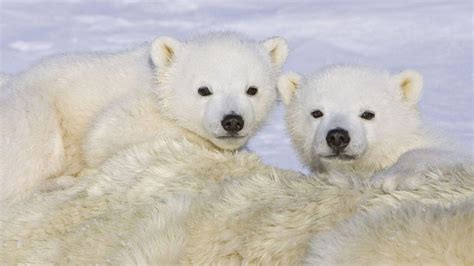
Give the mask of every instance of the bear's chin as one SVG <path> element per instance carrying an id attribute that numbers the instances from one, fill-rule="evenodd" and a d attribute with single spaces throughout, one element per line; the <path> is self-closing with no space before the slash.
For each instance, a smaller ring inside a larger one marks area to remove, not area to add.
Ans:
<path id="1" fill-rule="evenodd" d="M 338 155 L 334 155 L 322 156 L 320 158 L 325 161 L 336 161 L 347 162 L 351 162 L 355 161 L 358 157 L 358 156 L 342 154 Z"/>
<path id="2" fill-rule="evenodd" d="M 229 137 L 227 138 L 212 138 L 211 141 L 214 145 L 223 150 L 237 150 L 241 148 L 247 143 L 248 137 L 240 138 L 235 138 Z"/>

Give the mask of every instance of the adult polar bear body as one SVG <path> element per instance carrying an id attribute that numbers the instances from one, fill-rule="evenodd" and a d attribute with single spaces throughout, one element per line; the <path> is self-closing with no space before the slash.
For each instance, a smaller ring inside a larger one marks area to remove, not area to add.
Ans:
<path id="1" fill-rule="evenodd" d="M 61 175 L 75 175 L 85 168 L 97 166 L 119 149 L 157 136 L 168 137 L 186 137 L 191 140 L 216 149 L 236 149 L 245 144 L 266 117 L 276 97 L 275 85 L 279 71 L 287 56 L 287 44 L 282 38 L 274 38 L 261 42 L 252 41 L 235 34 L 223 33 L 202 36 L 184 43 L 167 37 L 158 38 L 149 45 L 144 45 L 132 50 L 115 54 L 90 54 L 61 56 L 49 59 L 10 79 L 4 84 L 0 98 L 0 124 L 4 125 L 0 129 L 0 200 L 20 198 L 37 187 L 45 179 Z"/>
<path id="2" fill-rule="evenodd" d="M 474 196 L 474 171 L 472 167 L 451 169 L 445 172 L 433 170 L 429 174 L 433 177 L 416 191 L 398 191 L 386 195 L 381 189 L 371 189 L 355 176 L 352 184 L 340 186 L 326 182 L 324 176 L 304 176 L 299 173 L 272 168 L 260 163 L 257 156 L 244 152 L 215 152 L 192 142 L 163 139 L 150 143 L 144 143 L 124 151 L 109 160 L 92 176 L 83 178 L 81 183 L 70 189 L 38 194 L 27 202 L 17 204 L 2 215 L 0 237 L 2 244 L 0 259 L 6 263 L 28 262 L 33 263 L 144 263 L 148 264 L 163 263 L 254 263 L 291 265 L 302 263 L 312 237 L 331 230 L 340 222 L 353 216 L 355 212 L 375 211 L 398 207 L 406 201 L 417 201 L 424 204 L 448 204 Z M 469 263 L 474 261 L 469 245 L 456 245 L 452 255 Z M 472 231 L 464 231 L 469 224 L 450 229 L 450 234 L 463 233 L 462 242 L 466 244 L 473 238 Z M 472 222 L 473 215 L 470 211 L 468 220 Z M 442 254 L 446 250 L 434 249 Z M 423 256 L 419 261 L 428 261 Z"/>

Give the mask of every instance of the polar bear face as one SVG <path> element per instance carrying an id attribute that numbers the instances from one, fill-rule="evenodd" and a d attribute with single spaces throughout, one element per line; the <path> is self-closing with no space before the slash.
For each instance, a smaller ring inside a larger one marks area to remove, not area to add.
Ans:
<path id="1" fill-rule="evenodd" d="M 380 169 L 394 162 L 402 152 L 416 140 L 415 136 L 419 129 L 420 119 L 416 104 L 420 98 L 422 86 L 422 76 L 414 71 L 405 71 L 397 75 L 391 75 L 386 72 L 359 67 L 341 66 L 328 68 L 314 75 L 302 78 L 295 74 L 290 74 L 282 77 L 279 82 L 279 88 L 283 96 L 283 101 L 289 105 L 286 117 L 289 130 L 295 146 L 304 162 L 317 172 L 335 169 L 339 170 L 347 168 L 353 171 L 361 171 L 372 172 Z"/>
<path id="2" fill-rule="evenodd" d="M 250 136 L 254 134 L 268 114 L 275 101 L 277 92 L 276 83 L 280 68 L 286 59 L 288 51 L 286 41 L 280 38 L 274 38 L 261 42 L 254 42 L 233 34 L 214 34 L 186 42 L 182 42 L 166 37 L 155 40 L 152 46 L 151 55 L 154 64 L 158 66 L 157 75 L 158 86 L 156 90 L 163 113 L 175 121 L 182 127 L 191 131 L 210 141 L 222 149 L 237 149 L 246 143 Z"/>

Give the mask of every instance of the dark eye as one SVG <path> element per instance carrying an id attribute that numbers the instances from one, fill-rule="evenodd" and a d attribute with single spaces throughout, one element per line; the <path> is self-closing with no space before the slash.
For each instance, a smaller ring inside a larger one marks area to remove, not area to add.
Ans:
<path id="1" fill-rule="evenodd" d="M 209 89 L 208 87 L 200 87 L 198 90 L 199 95 L 203 96 L 207 96 L 212 95 L 212 93 Z"/>
<path id="2" fill-rule="evenodd" d="M 366 120 L 370 120 L 374 118 L 375 117 L 375 113 L 371 111 L 365 111 L 359 116 L 362 118 Z"/>
<path id="3" fill-rule="evenodd" d="M 249 95 L 253 96 L 257 94 L 258 92 L 258 88 L 254 86 L 252 86 L 248 88 L 246 92 Z"/>
<path id="4" fill-rule="evenodd" d="M 323 115 L 322 111 L 318 110 L 316 110 L 312 112 L 311 115 L 315 118 L 319 118 L 323 116 Z"/>

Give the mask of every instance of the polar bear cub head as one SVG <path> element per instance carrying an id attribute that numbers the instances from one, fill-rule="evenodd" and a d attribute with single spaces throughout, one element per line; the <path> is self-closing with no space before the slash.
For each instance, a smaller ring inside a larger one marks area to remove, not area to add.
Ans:
<path id="1" fill-rule="evenodd" d="M 241 147 L 255 132 L 267 116 L 275 100 L 277 92 L 276 88 L 277 78 L 288 53 L 287 42 L 283 39 L 278 37 L 259 42 L 252 41 L 235 34 L 227 33 L 220 33 L 202 36 L 186 42 L 182 42 L 168 37 L 161 37 L 152 42 L 151 55 L 152 62 L 156 66 L 157 92 L 160 108 L 167 117 L 175 121 L 180 126 L 193 132 L 210 141 L 222 149 L 235 149 Z"/>
<path id="2" fill-rule="evenodd" d="M 305 164 L 310 166 L 312 170 L 318 172 L 322 171 L 348 169 L 356 172 L 363 171 L 368 174 L 381 169 L 395 162 L 400 155 L 419 141 L 420 117 L 417 107 L 417 103 L 421 95 L 423 81 L 421 75 L 414 71 L 405 71 L 391 76 L 388 72 L 357 66 L 335 66 L 324 69 L 320 72 L 306 77 L 301 77 L 296 74 L 288 74 L 281 77 L 279 81 L 279 87 L 283 100 L 288 106 L 286 117 L 287 125 L 295 147 Z"/>

